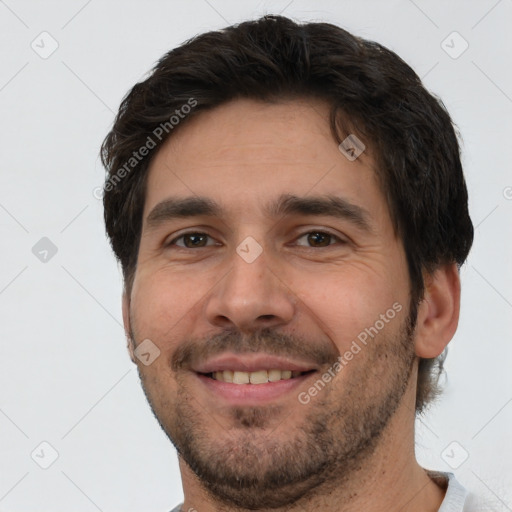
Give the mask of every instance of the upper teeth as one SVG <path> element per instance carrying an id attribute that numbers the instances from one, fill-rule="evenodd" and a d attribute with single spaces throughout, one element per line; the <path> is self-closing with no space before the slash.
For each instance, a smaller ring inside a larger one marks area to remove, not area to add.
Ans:
<path id="1" fill-rule="evenodd" d="M 269 382 L 273 382 L 298 376 L 302 372 L 295 371 L 274 369 L 272 370 L 261 370 L 252 372 L 234 371 L 229 370 L 213 372 L 212 377 L 216 380 L 224 382 L 239 384 L 261 384 Z"/>

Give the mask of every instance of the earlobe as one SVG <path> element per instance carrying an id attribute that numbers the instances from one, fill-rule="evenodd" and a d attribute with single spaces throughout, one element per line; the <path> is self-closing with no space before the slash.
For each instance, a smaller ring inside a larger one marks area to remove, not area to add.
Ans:
<path id="1" fill-rule="evenodd" d="M 460 277 L 456 263 L 442 265 L 431 274 L 425 276 L 425 290 L 424 297 L 418 308 L 418 315 L 416 328 L 415 347 L 416 355 L 423 358 L 434 358 L 440 355 L 454 335 L 458 325 L 460 306 Z"/>
<path id="2" fill-rule="evenodd" d="M 132 362 L 136 364 L 134 352 L 134 341 L 131 336 L 130 311 L 130 306 L 128 294 L 127 294 L 126 289 L 123 293 L 122 302 L 122 309 L 123 321 L 127 343 L 127 348 Z"/>

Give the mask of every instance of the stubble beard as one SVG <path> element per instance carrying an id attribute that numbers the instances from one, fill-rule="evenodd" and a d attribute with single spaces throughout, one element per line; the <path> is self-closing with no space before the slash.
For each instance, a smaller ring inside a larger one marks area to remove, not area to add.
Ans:
<path id="1" fill-rule="evenodd" d="M 155 417 L 183 460 L 193 472 L 209 495 L 221 505 L 249 509 L 273 509 L 291 505 L 341 486 L 367 463 L 378 444 L 386 427 L 396 411 L 407 388 L 415 358 L 413 341 L 415 321 L 410 314 L 400 327 L 398 337 L 388 337 L 382 332 L 361 349 L 363 363 L 350 363 L 340 371 L 339 377 L 346 379 L 337 387 L 330 383 L 306 406 L 297 402 L 297 411 L 283 411 L 280 406 L 247 407 L 232 407 L 220 424 L 230 428 L 222 429 L 216 438 L 212 434 L 209 427 L 219 428 L 219 423 L 209 416 L 205 406 L 197 401 L 184 383 L 178 377 L 179 391 L 177 396 L 165 398 L 156 380 L 150 383 L 138 367 L 143 389 Z M 300 422 L 295 419 L 303 413 L 303 406 L 310 409 Z"/>

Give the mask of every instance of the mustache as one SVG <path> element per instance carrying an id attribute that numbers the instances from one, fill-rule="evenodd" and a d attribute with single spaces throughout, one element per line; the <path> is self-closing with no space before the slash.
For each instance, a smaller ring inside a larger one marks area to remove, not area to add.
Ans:
<path id="1" fill-rule="evenodd" d="M 305 337 L 276 332 L 269 328 L 265 328 L 245 336 L 237 331 L 227 331 L 201 339 L 192 339 L 184 342 L 176 349 L 171 358 L 171 367 L 174 371 L 191 369 L 197 364 L 218 355 L 228 352 L 237 354 L 264 353 L 274 356 L 300 358 L 318 365 L 333 365 L 337 360 L 340 354 L 331 340 L 313 343 Z"/>

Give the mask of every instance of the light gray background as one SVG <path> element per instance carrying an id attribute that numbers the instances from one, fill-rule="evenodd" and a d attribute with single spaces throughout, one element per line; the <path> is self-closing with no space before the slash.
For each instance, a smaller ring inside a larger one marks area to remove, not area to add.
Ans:
<path id="1" fill-rule="evenodd" d="M 0 511 L 168 511 L 182 499 L 182 491 L 175 452 L 152 415 L 141 390 L 135 366 L 129 361 L 121 320 L 121 277 L 104 235 L 101 203 L 93 194 L 104 178 L 97 152 L 123 96 L 164 53 L 195 34 L 268 13 L 282 13 L 298 20 L 328 21 L 390 47 L 413 66 L 430 90 L 441 96 L 464 138 L 463 155 L 476 234 L 474 247 L 462 274 L 463 293 L 460 327 L 448 350 L 446 391 L 441 402 L 418 423 L 417 456 L 426 467 L 455 472 L 464 485 L 495 502 L 494 511 L 512 511 L 512 454 L 510 437 L 512 414 L 511 361 L 512 275 L 510 266 L 512 197 L 511 153 L 512 73 L 510 64 L 512 0 L 452 1 L 236 1 L 220 0 L 160 1 L 74 0 L 65 2 L 0 0 L 0 167 L 1 272 L 0 277 L 1 338 L 0 353 Z M 31 248 L 43 237 L 48 237 L 59 250 L 54 256 L 34 255 Z M 45 60 L 39 54 L 51 50 L 52 39 L 58 42 L 58 49 Z M 47 470 L 40 467 L 53 461 L 51 448 L 41 442 L 48 442 L 59 456 Z M 456 59 L 465 42 L 451 32 L 457 31 L 470 47 Z"/>

